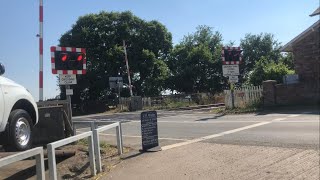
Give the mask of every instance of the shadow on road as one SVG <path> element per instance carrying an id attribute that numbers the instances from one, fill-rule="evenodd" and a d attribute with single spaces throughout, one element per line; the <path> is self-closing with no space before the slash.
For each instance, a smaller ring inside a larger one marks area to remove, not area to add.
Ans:
<path id="1" fill-rule="evenodd" d="M 306 114 L 319 115 L 320 113 L 319 109 L 320 107 L 315 105 L 313 106 L 281 106 L 271 107 L 265 108 L 255 113 L 257 114 L 254 115 L 258 116 L 262 115 L 275 114 L 275 113 L 280 114 Z"/>
<path id="2" fill-rule="evenodd" d="M 217 115 L 213 116 L 215 117 L 209 118 L 204 118 L 196 120 L 194 121 L 205 121 L 217 119 L 226 115 L 227 114 L 219 114 Z"/>
<path id="3" fill-rule="evenodd" d="M 19 171 L 16 173 L 11 175 L 11 176 L 4 178 L 6 180 L 14 180 L 23 179 L 27 179 L 31 178 L 36 175 L 36 166 L 34 165 Z M 68 158 L 56 158 L 56 163 L 58 164 L 63 161 L 67 159 Z M 47 158 L 44 162 L 45 168 L 45 170 L 46 172 L 49 168 L 48 167 L 48 162 Z"/>
<path id="4" fill-rule="evenodd" d="M 143 154 L 144 152 L 137 151 L 139 152 L 135 151 L 137 152 L 130 153 L 120 158 L 123 160 L 125 160 L 129 159 L 134 158 Z"/>

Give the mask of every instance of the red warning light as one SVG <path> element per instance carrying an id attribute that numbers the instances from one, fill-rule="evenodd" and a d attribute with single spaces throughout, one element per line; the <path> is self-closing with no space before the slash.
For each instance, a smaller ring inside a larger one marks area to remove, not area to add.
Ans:
<path id="1" fill-rule="evenodd" d="M 77 61 L 82 61 L 83 59 L 84 54 L 83 56 L 83 54 L 79 54 L 77 58 Z"/>
<path id="2" fill-rule="evenodd" d="M 64 62 L 68 59 L 68 55 L 66 54 L 62 54 L 61 60 Z"/>

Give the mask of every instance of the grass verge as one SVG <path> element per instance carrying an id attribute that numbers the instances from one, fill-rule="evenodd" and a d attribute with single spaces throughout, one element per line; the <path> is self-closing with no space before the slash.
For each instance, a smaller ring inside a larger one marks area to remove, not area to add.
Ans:
<path id="1" fill-rule="evenodd" d="M 219 114 L 240 114 L 255 113 L 260 112 L 262 109 L 255 107 L 238 108 L 230 109 L 223 107 L 218 107 L 220 108 L 216 108 L 211 111 L 212 113 Z"/>

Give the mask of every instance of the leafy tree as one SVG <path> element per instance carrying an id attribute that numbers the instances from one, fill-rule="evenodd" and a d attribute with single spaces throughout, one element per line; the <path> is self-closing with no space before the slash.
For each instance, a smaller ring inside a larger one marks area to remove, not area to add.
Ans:
<path id="1" fill-rule="evenodd" d="M 283 76 L 290 74 L 294 74 L 294 71 L 290 69 L 289 68 L 286 64 L 282 63 L 283 62 L 276 63 L 267 59 L 264 57 L 262 57 L 255 65 L 254 69 L 250 72 L 248 80 L 248 83 L 255 85 L 261 85 L 263 81 L 268 80 L 275 80 L 279 83 L 282 83 L 283 81 Z"/>
<path id="2" fill-rule="evenodd" d="M 261 59 L 263 57 L 268 60 L 272 60 L 276 62 L 278 62 L 281 56 L 280 49 L 280 42 L 279 44 L 277 40 L 275 40 L 274 35 L 267 33 L 260 33 L 262 34 L 254 35 L 250 34 L 246 34 L 245 38 L 240 40 L 240 45 L 243 50 L 243 60 L 244 62 L 241 66 L 241 74 L 245 76 L 253 69 L 257 61 Z"/>
<path id="3" fill-rule="evenodd" d="M 279 62 L 280 62 L 288 66 L 289 69 L 294 69 L 294 62 L 293 55 L 290 51 L 289 53 L 283 54 L 280 59 Z"/>
<path id="4" fill-rule="evenodd" d="M 188 93 L 199 92 L 213 92 L 222 90 L 222 86 L 221 51 L 222 44 L 221 46 L 222 37 L 219 32 L 213 32 L 212 28 L 205 26 L 199 26 L 196 32 L 185 37 L 179 44 L 175 46 L 167 63 L 170 69 L 171 76 L 168 80 L 168 84 L 170 89 Z"/>
<path id="5" fill-rule="evenodd" d="M 146 76 L 145 81 L 142 82 L 141 87 L 142 94 L 153 96 L 159 95 L 159 94 L 163 89 L 164 86 L 165 88 L 165 82 L 168 77 L 169 73 L 169 71 L 168 67 L 164 61 L 159 59 L 156 59 L 155 55 L 151 52 L 147 50 L 143 50 L 143 57 L 145 60 L 145 62 L 150 62 L 149 69 L 151 69 L 150 74 L 149 72 Z M 144 68 L 148 69 L 148 66 Z"/>
<path id="6" fill-rule="evenodd" d="M 172 48 L 172 35 L 168 31 L 165 26 L 157 21 L 146 21 L 141 19 L 129 12 L 103 12 L 96 14 L 90 14 L 80 17 L 70 30 L 63 34 L 60 40 L 60 46 L 82 47 L 87 49 L 87 74 L 78 76 L 78 83 L 74 88 L 73 102 L 88 100 L 105 100 L 110 92 L 108 78 L 111 76 L 117 76 L 119 72 L 124 79 L 124 83 L 128 83 L 123 50 L 123 40 L 126 41 L 131 77 L 133 77 L 132 83 L 134 87 L 134 93 L 140 95 L 156 95 L 160 93 L 163 88 L 164 82 L 168 75 L 168 68 L 164 62 Z"/>

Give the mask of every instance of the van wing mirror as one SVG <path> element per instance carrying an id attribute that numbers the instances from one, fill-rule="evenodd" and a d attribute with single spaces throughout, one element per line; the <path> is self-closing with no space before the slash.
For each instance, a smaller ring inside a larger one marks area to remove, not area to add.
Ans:
<path id="1" fill-rule="evenodd" d="M 3 75 L 5 72 L 5 68 L 3 64 L 1 62 L 0 65 L 0 75 Z"/>

